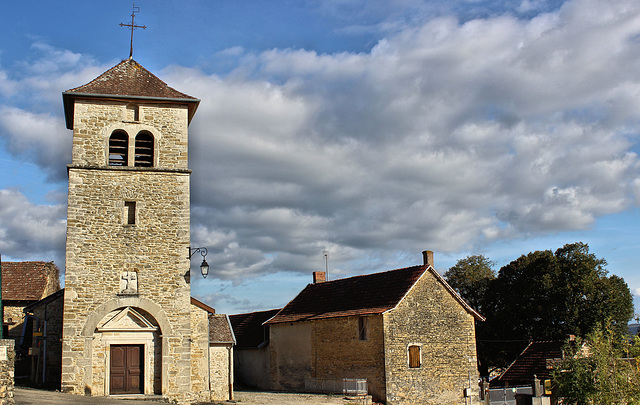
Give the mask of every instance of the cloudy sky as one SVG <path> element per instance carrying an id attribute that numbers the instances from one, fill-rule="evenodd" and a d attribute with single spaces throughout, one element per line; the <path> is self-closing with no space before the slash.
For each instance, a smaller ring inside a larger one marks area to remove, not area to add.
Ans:
<path id="1" fill-rule="evenodd" d="M 640 274 L 636 269 L 640 240 L 640 3 L 636 0 L 503 0 L 324 0 L 224 0 L 156 1 L 140 0 L 136 23 L 148 27 L 134 31 L 134 58 L 172 87 L 203 100 L 190 128 L 190 164 L 192 175 L 192 246 L 207 246 L 213 274 L 205 280 L 193 276 L 193 294 L 223 312 L 234 313 L 282 307 L 311 280 L 311 271 L 325 269 L 324 251 L 328 251 L 330 279 L 420 264 L 422 250 L 435 250 L 436 268 L 442 272 L 469 254 L 484 254 L 501 266 L 532 250 L 554 249 L 578 241 L 587 242 L 596 256 L 607 259 L 609 272 L 624 277 L 634 293 L 637 313 L 640 309 Z M 118 24 L 130 22 L 131 1 L 43 1 L 5 2 L 0 22 L 0 251 L 3 260 L 53 260 L 64 269 L 67 167 L 71 157 L 71 132 L 64 127 L 61 92 L 86 83 L 129 56 L 129 32 Z"/>

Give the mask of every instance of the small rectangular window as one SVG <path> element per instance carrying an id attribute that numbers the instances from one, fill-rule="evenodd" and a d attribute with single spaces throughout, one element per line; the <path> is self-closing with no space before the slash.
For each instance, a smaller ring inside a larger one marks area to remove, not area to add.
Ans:
<path id="1" fill-rule="evenodd" d="M 359 330 L 358 332 L 359 340 L 367 340 L 368 338 L 368 318 L 364 317 L 359 317 L 358 322 Z"/>
<path id="2" fill-rule="evenodd" d="M 136 202 L 134 201 L 125 201 L 124 206 L 126 224 L 128 225 L 132 225 L 136 223 Z"/>
<path id="3" fill-rule="evenodd" d="M 421 363 L 420 346 L 414 345 L 408 346 L 409 366 L 411 368 L 419 368 L 421 365 Z"/>

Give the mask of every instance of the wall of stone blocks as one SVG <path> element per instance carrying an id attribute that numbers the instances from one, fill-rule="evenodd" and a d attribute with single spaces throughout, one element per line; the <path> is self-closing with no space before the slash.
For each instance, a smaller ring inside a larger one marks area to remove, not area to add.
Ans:
<path id="1" fill-rule="evenodd" d="M 478 404 L 478 382 L 477 359 L 475 341 L 475 320 L 431 273 L 427 271 L 396 308 L 384 315 L 387 398 L 387 404 L 414 404 L 447 405 Z M 420 345 L 421 363 L 420 368 L 409 368 L 408 349 L 410 345 Z M 464 388 L 471 388 L 474 397 L 464 399 Z"/>
<path id="2" fill-rule="evenodd" d="M 24 315 L 23 310 L 25 306 L 29 304 L 29 302 L 15 301 L 3 301 L 4 321 L 9 323 L 8 330 L 8 335 L 4 337 L 7 338 L 14 339 L 18 345 L 21 336 L 24 324 Z"/>
<path id="3" fill-rule="evenodd" d="M 360 339 L 359 330 L 359 316 L 340 317 L 314 321 L 311 340 L 312 344 L 312 377 L 320 382 L 325 379 L 328 385 L 334 380 L 340 389 L 342 388 L 342 378 L 349 378 L 367 379 L 369 394 L 373 396 L 374 400 L 385 400 L 384 371 L 383 323 L 381 315 L 368 315 L 363 317 L 366 321 L 366 332 L 364 341 Z"/>
<path id="4" fill-rule="evenodd" d="M 367 379 L 369 392 L 376 399 L 385 399 L 384 369 L 383 324 L 381 315 L 367 315 L 367 339 L 361 340 L 359 334 L 359 316 L 340 317 L 313 321 L 271 325 L 270 330 L 269 356 L 271 364 L 270 371 L 272 380 L 271 389 L 313 392 L 341 392 L 344 378 L 354 378 Z"/>
<path id="5" fill-rule="evenodd" d="M 75 104 L 72 161 L 74 165 L 90 166 L 94 167 L 107 166 L 108 162 L 108 140 L 114 130 L 124 130 L 129 135 L 129 144 L 133 146 L 133 140 L 139 131 L 148 131 L 154 135 L 156 156 L 156 167 L 161 167 L 167 169 L 187 169 L 188 163 L 188 150 L 187 146 L 188 138 L 188 111 L 187 106 L 152 104 L 139 104 L 140 112 L 140 121 L 129 121 L 127 115 L 127 103 L 115 101 L 77 100 Z"/>
<path id="6" fill-rule="evenodd" d="M 209 348 L 210 370 L 209 368 L 211 397 L 211 401 L 220 401 L 233 400 L 233 371 L 234 367 L 233 360 L 233 347 L 229 344 L 211 344 Z"/>
<path id="7" fill-rule="evenodd" d="M 10 339 L 0 339 L 0 405 L 12 405 L 15 403 L 14 394 L 14 362 L 15 358 L 14 345 L 14 341 Z"/>
<path id="8" fill-rule="evenodd" d="M 311 346 L 312 326 L 311 322 L 299 322 L 295 323 L 284 323 L 271 325 L 269 329 L 270 336 L 269 349 L 271 389 L 275 390 L 300 392 L 305 390 L 305 382 L 312 378 L 312 350 Z"/>
<path id="9" fill-rule="evenodd" d="M 209 355 L 208 351 L 209 341 L 209 331 L 208 312 L 193 305 L 191 307 L 191 388 L 192 400 L 195 402 L 202 402 L 211 400 L 209 389 Z"/>
<path id="10" fill-rule="evenodd" d="M 140 105 L 140 122 L 127 122 L 126 103 L 95 101 L 78 101 L 75 105 L 72 163 L 69 167 L 69 185 L 63 342 L 62 391 L 94 396 L 101 391 L 95 389 L 93 360 L 89 318 L 95 323 L 113 309 L 113 304 L 126 301 L 127 305 L 143 308 L 157 318 L 166 319 L 162 331 L 162 394 L 179 402 L 188 403 L 191 384 L 191 320 L 188 252 L 190 224 L 190 172 L 187 168 L 187 110 L 186 106 Z M 137 132 L 143 130 L 151 132 L 155 140 L 155 168 L 108 167 L 108 138 L 115 129 L 125 129 L 129 134 L 131 144 Z M 123 271 L 137 273 L 138 290 L 135 296 L 122 297 L 120 284 Z M 135 225 L 128 224 L 124 201 L 134 201 L 136 205 Z"/>

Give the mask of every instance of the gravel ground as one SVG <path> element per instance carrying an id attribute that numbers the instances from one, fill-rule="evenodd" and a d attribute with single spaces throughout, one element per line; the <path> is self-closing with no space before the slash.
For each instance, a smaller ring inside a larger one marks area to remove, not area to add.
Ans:
<path id="1" fill-rule="evenodd" d="M 345 399 L 341 396 L 333 395 L 333 396 L 318 394 L 298 394 L 288 393 L 266 392 L 238 391 L 234 391 L 234 399 L 236 403 L 241 404 L 279 405 L 335 405 L 356 404 L 357 402 Z"/>
<path id="2" fill-rule="evenodd" d="M 15 405 L 66 405 L 70 404 L 79 405 L 132 405 L 136 404 L 145 405 L 168 405 L 160 400 L 154 401 L 145 400 L 119 399 L 115 397 L 92 397 L 78 396 L 56 392 L 23 387 L 15 387 Z M 358 401 L 346 399 L 338 395 L 306 394 L 270 392 L 234 391 L 234 401 L 225 401 L 211 403 L 226 405 L 232 404 L 243 405 L 359 405 Z"/>

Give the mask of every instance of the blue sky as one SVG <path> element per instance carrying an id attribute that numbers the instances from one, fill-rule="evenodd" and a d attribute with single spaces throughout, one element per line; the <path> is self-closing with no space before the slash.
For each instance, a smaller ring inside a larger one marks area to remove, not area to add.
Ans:
<path id="1" fill-rule="evenodd" d="M 134 58 L 174 88 L 203 100 L 190 128 L 190 163 L 192 174 L 192 245 L 209 247 L 210 278 L 192 278 L 193 294 L 223 312 L 234 313 L 282 307 L 311 280 L 311 271 L 324 269 L 323 250 L 328 250 L 331 279 L 419 264 L 422 250 L 435 250 L 436 269 L 443 272 L 468 254 L 484 254 L 501 266 L 531 251 L 557 248 L 576 241 L 586 242 L 597 256 L 607 260 L 609 272 L 624 277 L 633 292 L 637 313 L 640 309 L 640 277 L 636 269 L 640 215 L 640 4 L 633 0 L 513 1 L 328 0 L 324 1 L 140 1 L 136 22 L 148 29 L 135 31 Z M 66 207 L 66 165 L 70 160 L 71 133 L 63 124 L 61 92 L 88 82 L 129 55 L 129 32 L 118 23 L 129 23 L 132 3 L 123 1 L 68 1 L 14 1 L 3 5 L 0 35 L 0 251 L 4 260 L 53 260 L 63 269 Z"/>

